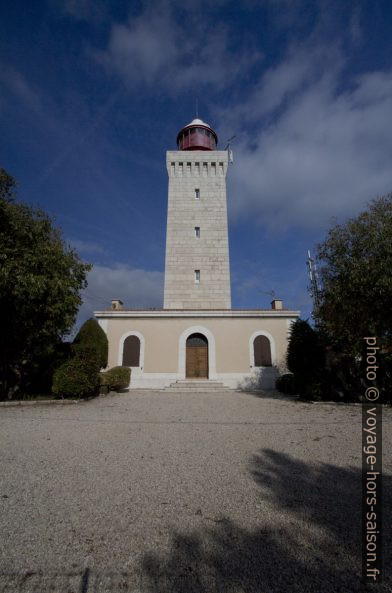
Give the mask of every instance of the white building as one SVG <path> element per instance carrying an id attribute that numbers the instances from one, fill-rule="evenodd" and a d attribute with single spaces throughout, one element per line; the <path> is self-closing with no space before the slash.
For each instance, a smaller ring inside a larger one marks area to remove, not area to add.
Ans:
<path id="1" fill-rule="evenodd" d="M 165 271 L 164 308 L 160 310 L 139 310 L 123 309 L 122 301 L 112 301 L 112 309 L 94 313 L 109 339 L 109 367 L 123 365 L 132 367 L 130 387 L 166 387 L 178 381 L 199 381 L 220 382 L 229 387 L 249 386 L 269 388 L 273 387 L 277 372 L 285 367 L 288 332 L 292 322 L 299 316 L 299 311 L 285 311 L 280 300 L 273 301 L 271 310 L 232 310 L 231 303 L 226 184 L 228 152 L 216 150 L 218 138 L 213 129 L 199 119 L 195 119 L 181 130 L 177 137 L 178 151 L 167 151 L 166 162 L 169 179 Z"/>

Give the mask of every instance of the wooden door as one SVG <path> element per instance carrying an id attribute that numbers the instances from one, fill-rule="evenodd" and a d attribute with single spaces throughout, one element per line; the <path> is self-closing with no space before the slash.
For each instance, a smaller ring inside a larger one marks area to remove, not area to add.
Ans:
<path id="1" fill-rule="evenodd" d="M 194 335 L 187 340 L 186 351 L 186 377 L 195 379 L 200 378 L 208 378 L 208 344 L 205 338 Z"/>

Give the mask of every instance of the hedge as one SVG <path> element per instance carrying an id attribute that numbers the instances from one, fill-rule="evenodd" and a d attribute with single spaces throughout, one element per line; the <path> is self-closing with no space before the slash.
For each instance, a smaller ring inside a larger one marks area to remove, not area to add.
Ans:
<path id="1" fill-rule="evenodd" d="M 73 342 L 73 351 L 76 355 L 81 352 L 92 349 L 96 351 L 99 363 L 99 369 L 107 367 L 108 357 L 108 340 L 106 335 L 96 320 L 91 318 L 84 323 L 81 327 Z"/>
<path id="2" fill-rule="evenodd" d="M 77 355 L 67 361 L 56 370 L 53 379 L 52 392 L 56 397 L 70 398 L 74 397 L 79 398 L 85 398 L 97 395 L 99 388 L 99 369 L 96 357 L 86 354 L 84 355 Z"/>
<path id="3" fill-rule="evenodd" d="M 118 391 L 126 388 L 129 386 L 131 374 L 131 368 L 122 366 L 117 366 L 112 368 L 105 372 L 101 373 L 100 377 L 101 381 L 101 385 L 105 386 L 111 391 Z"/>

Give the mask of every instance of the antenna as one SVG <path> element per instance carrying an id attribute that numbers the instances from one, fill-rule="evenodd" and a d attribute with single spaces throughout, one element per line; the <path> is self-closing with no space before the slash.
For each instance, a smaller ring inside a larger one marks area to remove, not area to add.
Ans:
<path id="1" fill-rule="evenodd" d="M 198 118 L 198 98 L 196 98 L 196 118 Z"/>
<path id="2" fill-rule="evenodd" d="M 310 250 L 308 250 L 307 254 L 308 277 L 309 275 L 310 284 L 308 289 L 309 293 L 313 300 L 314 309 L 318 307 L 319 303 L 319 295 L 320 291 L 319 284 L 319 278 L 316 264 L 315 259 L 311 255 Z"/>
<path id="3" fill-rule="evenodd" d="M 271 290 L 270 292 L 262 291 L 261 290 L 261 294 L 265 294 L 269 295 L 272 299 L 273 300 L 275 300 L 276 296 L 276 294 L 275 290 Z"/>
<path id="4" fill-rule="evenodd" d="M 236 135 L 233 135 L 232 137 L 227 140 L 227 144 L 224 150 L 226 150 L 228 151 L 229 163 L 233 164 L 234 161 L 233 156 L 233 152 L 231 148 L 231 142 L 235 137 L 236 139 Z"/>
<path id="5" fill-rule="evenodd" d="M 228 150 L 230 148 L 230 144 L 233 139 L 236 138 L 236 135 L 233 135 L 232 137 L 227 140 L 227 144 L 224 150 Z"/>

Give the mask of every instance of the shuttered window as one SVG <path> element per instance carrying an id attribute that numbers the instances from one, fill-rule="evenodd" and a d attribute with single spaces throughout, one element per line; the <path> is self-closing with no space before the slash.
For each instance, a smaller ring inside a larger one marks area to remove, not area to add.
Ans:
<path id="1" fill-rule="evenodd" d="M 136 367 L 140 366 L 140 341 L 138 337 L 131 335 L 126 338 L 124 342 L 123 353 L 123 359 L 122 366 L 132 366 Z"/>
<path id="2" fill-rule="evenodd" d="M 254 343 L 254 363 L 255 367 L 266 366 L 272 366 L 271 351 L 270 341 L 266 336 L 260 335 L 255 338 Z"/>

